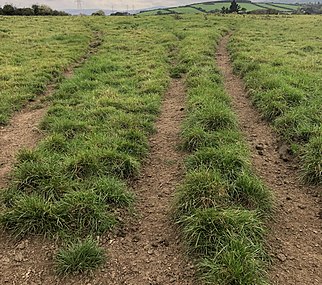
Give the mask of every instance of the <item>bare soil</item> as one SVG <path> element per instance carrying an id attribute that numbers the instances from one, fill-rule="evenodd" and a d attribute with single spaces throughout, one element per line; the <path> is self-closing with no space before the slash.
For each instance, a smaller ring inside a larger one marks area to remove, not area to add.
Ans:
<path id="1" fill-rule="evenodd" d="M 96 285 L 100 284 L 113 285 L 127 284 L 132 285 L 189 285 L 196 284 L 194 266 L 185 259 L 185 251 L 180 242 L 176 229 L 171 220 L 171 206 L 176 186 L 181 182 L 183 171 L 183 160 L 184 154 L 178 150 L 180 126 L 184 117 L 185 95 L 185 90 L 181 80 L 173 80 L 164 99 L 160 116 L 156 124 L 157 132 L 150 139 L 151 150 L 138 180 L 133 182 L 132 186 L 137 198 L 135 209 L 136 216 L 133 218 L 125 217 L 123 222 L 124 226 L 115 233 L 102 237 L 98 237 L 101 245 L 105 248 L 108 259 L 107 263 L 91 275 L 82 275 L 61 279 L 55 275 L 52 258 L 57 248 L 56 243 L 35 238 L 14 243 L 11 239 L 5 240 L 7 234 L 3 233 L 0 245 L 0 260 L 1 264 L 0 277 L 0 284 L 66 284 Z"/>
<path id="2" fill-rule="evenodd" d="M 220 41 L 217 52 L 217 59 L 218 65 L 224 77 L 225 88 L 231 97 L 233 106 L 239 120 L 239 124 L 247 140 L 252 151 L 252 162 L 254 170 L 274 193 L 276 206 L 273 219 L 269 224 L 268 244 L 269 252 L 272 257 L 272 266 L 269 273 L 271 284 L 288 285 L 318 285 L 322 284 L 322 239 L 321 220 L 319 216 L 320 207 L 318 193 L 317 187 L 305 185 L 299 180 L 300 176 L 298 162 L 289 155 L 288 148 L 272 130 L 268 123 L 262 119 L 260 114 L 252 105 L 243 82 L 238 76 L 234 75 L 227 47 L 229 34 Z"/>

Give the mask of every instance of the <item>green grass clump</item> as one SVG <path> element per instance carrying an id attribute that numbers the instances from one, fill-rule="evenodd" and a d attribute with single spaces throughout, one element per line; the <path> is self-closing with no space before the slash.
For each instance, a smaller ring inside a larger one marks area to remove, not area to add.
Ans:
<path id="1" fill-rule="evenodd" d="M 96 241 L 95 242 L 92 238 L 88 238 L 83 241 L 73 242 L 69 244 L 66 248 L 62 249 L 56 254 L 55 259 L 56 270 L 58 274 L 64 275 L 73 273 L 74 274 L 82 273 L 91 271 L 101 266 L 106 259 L 105 254 L 103 249 L 99 247 Z"/>
<path id="2" fill-rule="evenodd" d="M 202 280 L 207 284 L 216 284 L 229 285 L 233 284 L 248 285 L 268 285 L 267 281 L 262 277 L 266 275 L 265 268 L 266 263 L 265 256 L 263 249 L 260 244 L 255 244 L 247 242 L 241 237 L 239 238 L 235 238 L 230 240 L 222 251 L 218 252 L 214 257 L 202 259 L 199 266 L 199 270 L 203 275 Z"/>
<path id="3" fill-rule="evenodd" d="M 74 191 L 65 195 L 56 205 L 55 210 L 56 214 L 59 219 L 59 224 L 63 231 L 67 233 L 71 233 L 74 235 L 81 236 L 91 234 L 98 234 L 103 233 L 112 228 L 116 223 L 116 221 L 112 214 L 108 213 L 108 206 L 103 201 L 98 198 L 97 194 L 93 191 Z"/>
<path id="4" fill-rule="evenodd" d="M 234 209 L 218 210 L 211 208 L 208 209 L 196 210 L 192 215 L 185 217 L 184 216 L 182 221 L 185 225 L 183 232 L 185 239 L 190 245 L 192 251 L 198 254 L 210 255 L 218 252 L 224 248 L 231 240 L 240 238 L 241 239 L 247 239 L 249 244 L 260 240 L 263 234 L 263 229 L 262 224 L 258 218 L 256 212 L 245 210 Z"/>
<path id="5" fill-rule="evenodd" d="M 59 229 L 58 221 L 53 205 L 45 200 L 45 199 L 36 195 L 20 195 L 19 197 L 15 197 L 15 199 L 12 203 L 12 206 L 5 212 L 1 214 L 0 219 L 1 224 L 4 228 L 12 233 L 16 237 L 20 238 L 28 234 L 45 235 L 49 236 L 55 233 Z"/>
<path id="6" fill-rule="evenodd" d="M 248 168 L 250 164 L 247 158 L 248 153 L 244 146 L 238 145 L 227 145 L 221 146 L 217 148 L 210 148 L 206 147 L 198 150 L 192 155 L 187 158 L 186 163 L 188 170 L 195 170 L 201 167 L 211 169 L 217 170 L 224 176 L 231 180 L 235 179 L 243 170 Z"/>
<path id="7" fill-rule="evenodd" d="M 229 200 L 228 185 L 222 177 L 218 172 L 207 169 L 201 169 L 198 171 L 192 171 L 187 173 L 185 178 L 184 183 L 178 190 L 177 195 L 177 214 L 183 215 L 192 214 L 194 210 L 199 208 L 203 209 L 210 208 L 222 207 L 227 204 Z"/>
<path id="8" fill-rule="evenodd" d="M 314 184 L 322 184 L 322 136 L 320 136 L 311 139 L 304 151 L 303 158 L 303 166 L 304 179 L 308 182 Z"/>

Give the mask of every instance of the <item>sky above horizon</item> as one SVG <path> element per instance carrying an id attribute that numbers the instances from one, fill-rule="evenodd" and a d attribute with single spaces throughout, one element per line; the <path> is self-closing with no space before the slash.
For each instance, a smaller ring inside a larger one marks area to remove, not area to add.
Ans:
<path id="1" fill-rule="evenodd" d="M 200 2 L 207 2 L 207 0 L 162 0 L 164 1 L 158 0 L 82 0 L 82 9 L 112 9 L 112 5 L 115 10 L 121 10 L 132 9 L 134 6 L 134 9 L 138 9 L 155 7 L 164 6 L 164 7 L 177 6 Z M 7 4 L 11 4 L 17 7 L 30 7 L 34 4 L 44 4 L 50 6 L 51 8 L 60 10 L 67 9 L 77 8 L 76 0 L 0 0 L 0 6 Z"/>

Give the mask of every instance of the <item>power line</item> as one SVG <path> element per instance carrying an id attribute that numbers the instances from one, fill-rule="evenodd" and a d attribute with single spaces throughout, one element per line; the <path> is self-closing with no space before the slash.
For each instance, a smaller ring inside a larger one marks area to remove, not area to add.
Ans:
<path id="1" fill-rule="evenodd" d="M 77 8 L 77 9 L 81 10 L 82 8 L 82 2 L 84 1 L 80 0 L 76 0 Z"/>

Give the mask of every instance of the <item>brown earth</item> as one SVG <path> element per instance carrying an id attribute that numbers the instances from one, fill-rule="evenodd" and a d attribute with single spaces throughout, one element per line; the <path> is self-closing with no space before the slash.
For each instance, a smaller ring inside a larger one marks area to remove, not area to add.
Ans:
<path id="1" fill-rule="evenodd" d="M 137 201 L 135 207 L 136 216 L 129 221 L 128 217 L 124 219 L 124 227 L 114 234 L 98 238 L 101 244 L 106 250 L 108 262 L 90 276 L 83 275 L 61 279 L 55 276 L 52 257 L 57 248 L 54 243 L 36 238 L 15 243 L 11 239 L 5 240 L 4 233 L 0 246 L 0 261 L 2 265 L 0 273 L 0 284 L 79 284 L 96 285 L 100 284 L 117 285 L 123 284 L 136 285 L 168 285 L 172 284 L 179 285 L 196 284 L 194 266 L 185 259 L 184 250 L 180 244 L 179 238 L 171 219 L 171 206 L 176 186 L 180 183 L 183 173 L 183 154 L 178 150 L 180 126 L 184 116 L 185 90 L 181 80 L 173 80 L 163 102 L 161 113 L 156 125 L 157 133 L 150 138 L 150 144 L 151 150 L 138 181 L 133 182 L 133 190 L 137 196 Z"/>
<path id="2" fill-rule="evenodd" d="M 268 244 L 269 252 L 272 257 L 272 266 L 269 273 L 271 284 L 288 285 L 322 285 L 322 239 L 321 220 L 319 216 L 320 207 L 317 187 L 304 185 L 299 179 L 300 175 L 298 162 L 288 154 L 288 148 L 272 130 L 268 123 L 262 119 L 260 114 L 252 105 L 242 80 L 234 74 L 227 49 L 227 44 L 229 40 L 229 34 L 220 41 L 217 52 L 217 59 L 218 65 L 224 77 L 225 88 L 231 97 L 233 107 L 238 117 L 240 127 L 245 135 L 252 152 L 252 162 L 254 170 L 272 191 L 275 198 L 275 210 L 272 221 L 268 225 L 269 229 Z"/>

